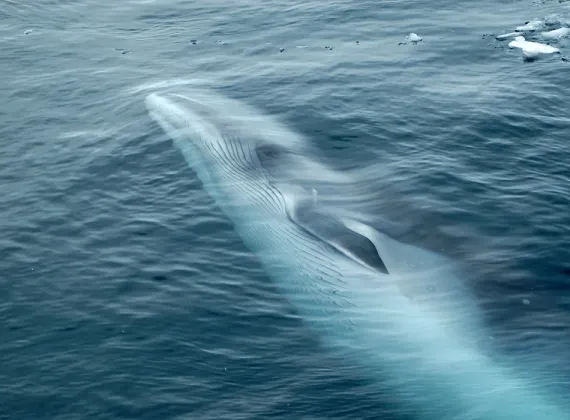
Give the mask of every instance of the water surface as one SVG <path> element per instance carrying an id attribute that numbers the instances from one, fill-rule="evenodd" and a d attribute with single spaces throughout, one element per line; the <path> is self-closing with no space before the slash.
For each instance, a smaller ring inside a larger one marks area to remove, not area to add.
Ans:
<path id="1" fill-rule="evenodd" d="M 518 1 L 384 1 L 247 1 L 236 6 L 222 1 L 4 1 L 0 5 L 0 139 L 0 413 L 0 419 L 403 419 L 389 396 L 373 394 L 352 367 L 332 359 L 274 286 L 172 144 L 146 113 L 143 99 L 150 91 L 200 83 L 265 110 L 308 138 L 335 168 L 378 168 L 367 210 L 413 227 L 409 239 L 451 257 L 464 266 L 498 347 L 558 392 L 570 389 L 570 247 L 570 176 L 568 142 L 570 106 L 569 63 L 552 56 L 530 64 L 487 34 L 503 33 L 531 19 L 558 13 L 570 16 L 569 3 Z M 398 45 L 410 31 L 424 37 L 418 45 Z"/>

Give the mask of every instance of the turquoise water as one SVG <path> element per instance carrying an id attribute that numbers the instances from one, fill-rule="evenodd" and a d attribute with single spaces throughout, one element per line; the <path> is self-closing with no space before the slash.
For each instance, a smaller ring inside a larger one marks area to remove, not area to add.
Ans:
<path id="1" fill-rule="evenodd" d="M 411 224 L 410 240 L 448 256 L 464 266 L 498 348 L 559 395 L 570 389 L 570 156 L 568 145 L 570 118 L 570 63 L 562 60 L 570 49 L 570 39 L 556 41 L 563 54 L 529 62 L 492 36 L 554 13 L 570 18 L 570 3 L 520 1 L 498 2 L 404 1 L 369 2 L 279 1 L 233 3 L 214 1 L 38 1 L 26 3 L 6 0 L 0 3 L 0 139 L 0 419 L 403 419 L 400 401 L 373 393 L 354 367 L 332 358 L 276 288 L 170 141 L 147 115 L 143 97 L 156 90 L 202 83 L 272 114 L 308 138 L 329 162 L 338 169 L 376 165 L 382 168 L 374 182 L 373 211 L 392 220 Z M 400 45 L 411 31 L 423 37 L 420 43 Z"/>

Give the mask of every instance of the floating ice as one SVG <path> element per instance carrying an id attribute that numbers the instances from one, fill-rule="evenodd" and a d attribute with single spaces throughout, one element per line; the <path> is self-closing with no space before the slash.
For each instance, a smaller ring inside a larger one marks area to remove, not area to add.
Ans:
<path id="1" fill-rule="evenodd" d="M 530 21 L 523 25 L 516 28 L 516 31 L 522 32 L 527 31 L 535 31 L 535 30 L 543 28 L 544 24 L 544 22 L 543 21 L 539 19 L 535 19 L 535 20 Z"/>
<path id="2" fill-rule="evenodd" d="M 521 48 L 524 58 L 535 58 L 541 54 L 547 54 L 558 53 L 561 51 L 559 49 L 548 45 L 535 42 L 526 41 L 523 36 L 519 36 L 509 43 L 509 48 Z"/>
<path id="3" fill-rule="evenodd" d="M 561 15 L 557 14 L 552 14 L 547 16 L 546 16 L 544 20 L 545 25 L 551 26 L 556 25 L 561 25 L 565 22 Z"/>
<path id="4" fill-rule="evenodd" d="M 511 33 L 507 33 L 499 35 L 496 36 L 495 39 L 500 40 L 504 40 L 512 37 L 519 36 L 520 36 L 520 32 L 509 32 Z"/>
<path id="5" fill-rule="evenodd" d="M 543 39 L 556 40 L 566 36 L 570 35 L 570 28 L 563 27 L 558 29 L 540 33 Z"/>
<path id="6" fill-rule="evenodd" d="M 415 33 L 410 33 L 406 38 L 408 41 L 416 43 L 417 42 L 422 41 L 423 38 L 419 36 Z"/>

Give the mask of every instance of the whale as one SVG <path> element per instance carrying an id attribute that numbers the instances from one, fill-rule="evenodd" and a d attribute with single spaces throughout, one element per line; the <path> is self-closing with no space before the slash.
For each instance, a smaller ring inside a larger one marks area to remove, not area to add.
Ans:
<path id="1" fill-rule="evenodd" d="M 525 367 L 508 365 L 497 358 L 488 340 L 481 311 L 462 277 L 456 263 L 444 255 L 395 238 L 387 224 L 375 225 L 355 212 L 337 210 L 326 196 L 351 184 L 351 174 L 338 171 L 321 161 L 307 138 L 281 121 L 246 103 L 209 89 L 179 87 L 175 90 L 163 89 L 146 94 L 145 105 L 150 117 L 180 151 L 205 191 L 230 221 L 246 247 L 257 257 L 267 275 L 322 344 L 343 363 L 357 367 L 363 376 L 378 384 L 408 417 L 423 420 L 564 420 L 569 413 L 558 399 L 522 373 Z"/>

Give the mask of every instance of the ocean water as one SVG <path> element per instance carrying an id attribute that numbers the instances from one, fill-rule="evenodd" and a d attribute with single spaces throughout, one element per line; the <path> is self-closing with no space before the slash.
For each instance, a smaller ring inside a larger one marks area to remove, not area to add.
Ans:
<path id="1" fill-rule="evenodd" d="M 510 31 L 530 20 L 556 14 L 570 19 L 570 3 L 555 1 L 321 1 L 221 1 L 143 0 L 135 1 L 1 0 L 0 11 L 0 419 L 404 419 L 397 400 L 373 392 L 353 367 L 333 358 L 274 285 L 172 143 L 147 114 L 143 98 L 155 90 L 201 83 L 264 110 L 308 138 L 336 169 L 378 167 L 370 208 L 383 217 L 411 225 L 408 239 L 456 260 L 470 275 L 469 284 L 486 315 L 490 335 L 504 354 L 558 395 L 570 394 L 570 63 L 563 60 L 570 49 L 568 38 L 554 43 L 563 53 L 530 62 L 491 35 Z M 418 44 L 403 43 L 411 31 L 424 38 Z"/>

